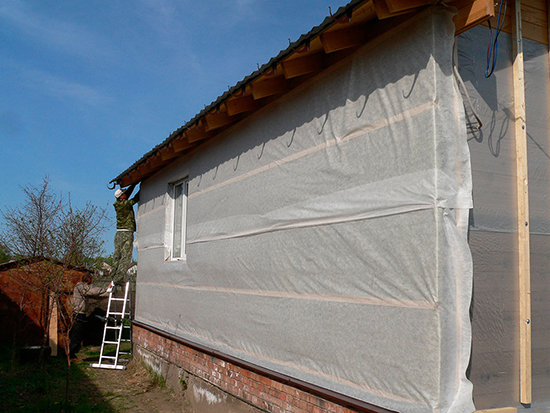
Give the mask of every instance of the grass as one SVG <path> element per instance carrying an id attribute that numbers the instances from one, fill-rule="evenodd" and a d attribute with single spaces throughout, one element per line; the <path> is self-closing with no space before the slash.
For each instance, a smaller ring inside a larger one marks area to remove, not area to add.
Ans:
<path id="1" fill-rule="evenodd" d="M 0 408 L 0 412 L 45 413 L 53 412 L 76 413 L 114 413 L 115 411 L 104 397 L 98 393 L 90 381 L 85 368 L 77 364 L 72 364 L 70 374 L 70 392 L 67 407 L 65 401 L 65 388 L 68 369 L 67 360 L 63 357 L 50 357 L 41 365 L 33 362 L 23 363 L 19 361 L 18 354 L 8 347 L 0 347 Z"/>

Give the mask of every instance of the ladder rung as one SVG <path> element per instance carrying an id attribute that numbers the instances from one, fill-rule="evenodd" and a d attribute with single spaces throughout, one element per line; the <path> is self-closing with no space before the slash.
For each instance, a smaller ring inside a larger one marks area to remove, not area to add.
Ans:
<path id="1" fill-rule="evenodd" d="M 118 297 L 111 294 L 109 298 L 109 304 L 107 314 L 103 319 L 105 323 L 103 340 L 99 362 L 89 365 L 95 367 L 117 369 L 125 369 L 125 366 L 118 365 L 119 362 L 127 362 L 131 360 L 131 349 L 128 351 L 120 351 L 121 343 L 132 342 L 131 338 L 122 338 L 123 332 L 128 329 L 132 328 L 131 322 L 132 317 L 131 300 L 130 296 L 129 283 L 126 283 L 124 298 Z M 104 345 L 116 346 L 115 356 L 111 356 L 103 355 L 105 350 Z M 113 302 L 123 302 L 123 306 L 113 305 L 116 309 L 122 307 L 122 311 L 111 311 L 111 306 Z M 114 330 L 114 341 L 106 339 L 107 330 Z M 102 361 L 107 359 L 107 362 Z"/>

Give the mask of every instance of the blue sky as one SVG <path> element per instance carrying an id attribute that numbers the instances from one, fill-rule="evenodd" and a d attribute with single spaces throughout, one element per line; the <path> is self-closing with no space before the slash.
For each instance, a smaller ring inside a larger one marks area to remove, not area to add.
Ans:
<path id="1" fill-rule="evenodd" d="M 74 204 L 81 207 L 88 201 L 107 209 L 113 219 L 113 193 L 106 184 L 232 86 L 266 62 L 298 37 L 323 21 L 326 16 L 348 2 L 344 0 L 135 0 L 128 1 L 22 0 L 1 0 L 0 8 L 0 209 L 19 206 L 24 200 L 21 186 L 41 184 L 43 177 L 49 176 L 53 192 L 66 198 L 70 194 Z M 113 228 L 105 234 L 106 253 L 112 253 Z"/>

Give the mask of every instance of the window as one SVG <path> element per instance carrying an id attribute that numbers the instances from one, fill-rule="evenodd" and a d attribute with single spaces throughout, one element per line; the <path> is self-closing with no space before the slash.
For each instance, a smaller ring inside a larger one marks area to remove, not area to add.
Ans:
<path id="1" fill-rule="evenodd" d="M 171 259 L 176 260 L 185 260 L 186 229 L 187 200 L 188 186 L 188 180 L 185 179 L 172 184 L 173 214 L 172 237 L 172 250 Z"/>

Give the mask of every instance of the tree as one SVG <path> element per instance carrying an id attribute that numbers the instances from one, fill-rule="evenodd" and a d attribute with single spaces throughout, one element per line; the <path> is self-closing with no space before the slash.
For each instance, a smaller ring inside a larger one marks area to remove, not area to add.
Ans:
<path id="1" fill-rule="evenodd" d="M 98 262 L 96 258 L 104 254 L 101 236 L 105 230 L 108 220 L 106 210 L 95 206 L 88 202 L 82 209 L 72 205 L 70 194 L 66 203 L 52 192 L 49 180 L 46 176 L 40 186 L 28 185 L 22 188 L 25 195 L 25 202 L 18 207 L 5 209 L 2 213 L 6 229 L 0 236 L 0 242 L 11 256 L 17 259 L 32 262 L 43 259 L 41 265 L 27 265 L 28 273 L 19 280 L 21 288 L 38 293 L 41 298 L 35 305 L 40 306 L 40 318 L 44 334 L 43 340 L 44 348 L 48 341 L 48 328 L 52 314 L 52 308 L 58 308 L 63 328 L 67 333 L 71 328 L 74 320 L 71 301 L 67 299 L 67 290 L 72 281 L 67 275 L 69 267 L 85 267 L 91 270 Z M 61 342 L 67 358 L 66 409 L 68 409 L 68 392 L 70 376 L 69 340 L 65 339 Z M 43 360 L 43 351 L 39 359 Z"/>
<path id="2" fill-rule="evenodd" d="M 0 236 L 0 244 L 5 246 L 6 252 L 17 259 L 30 259 L 40 257 L 56 260 L 70 266 L 83 266 L 89 268 L 95 263 L 95 259 L 104 253 L 101 236 L 107 227 L 108 218 L 106 210 L 93 205 L 89 202 L 82 208 L 73 207 L 70 196 L 66 203 L 52 192 L 49 179 L 45 176 L 41 186 L 28 185 L 22 188 L 26 196 L 25 202 L 21 205 L 11 208 L 7 207 L 2 213 L 6 229 Z"/>
<path id="3" fill-rule="evenodd" d="M 10 253 L 16 258 L 55 257 L 55 232 L 59 226 L 59 219 L 63 206 L 62 201 L 53 194 L 49 186 L 49 179 L 45 177 L 41 186 L 34 186 L 28 185 L 22 189 L 26 196 L 26 203 L 14 208 L 7 208 L 2 213 L 5 222 L 6 230 L 2 236 L 3 243 L 8 247 Z"/>
<path id="4" fill-rule="evenodd" d="M 108 221 L 106 210 L 88 203 L 82 208 L 73 207 L 70 196 L 67 203 L 51 191 L 49 178 L 45 177 L 40 186 L 28 185 L 22 188 L 26 198 L 22 205 L 12 208 L 6 208 L 2 213 L 6 230 L 0 235 L 0 241 L 7 249 L 9 254 L 19 260 L 34 260 L 43 258 L 57 265 L 27 266 L 29 273 L 22 282 L 22 288 L 39 293 L 42 298 L 39 303 L 41 324 L 44 331 L 44 344 L 48 343 L 47 328 L 50 320 L 53 303 L 59 308 L 63 308 L 62 298 L 66 293 L 70 281 L 65 275 L 70 267 L 85 267 L 93 270 L 92 266 L 97 262 L 96 258 L 104 253 L 101 237 Z M 69 330 L 72 323 L 72 317 L 65 317 L 66 330 Z"/>

